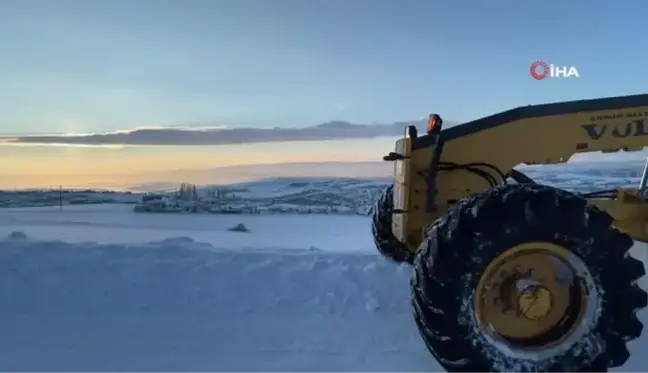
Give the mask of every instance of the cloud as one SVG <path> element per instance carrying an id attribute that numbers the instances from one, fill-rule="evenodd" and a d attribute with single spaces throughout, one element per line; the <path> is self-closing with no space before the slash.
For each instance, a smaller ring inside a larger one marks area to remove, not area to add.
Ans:
<path id="1" fill-rule="evenodd" d="M 218 145 L 272 142 L 334 140 L 383 137 L 381 136 L 398 136 L 403 135 L 405 126 L 409 124 L 416 125 L 421 132 L 425 125 L 425 121 L 417 120 L 409 122 L 399 122 L 391 124 L 356 124 L 340 121 L 333 121 L 309 127 L 299 128 L 229 128 L 209 126 L 197 127 L 145 127 L 106 133 L 75 135 L 42 135 L 6 137 L 2 138 L 3 142 L 24 144 L 29 143 L 53 144 L 92 145 Z"/>

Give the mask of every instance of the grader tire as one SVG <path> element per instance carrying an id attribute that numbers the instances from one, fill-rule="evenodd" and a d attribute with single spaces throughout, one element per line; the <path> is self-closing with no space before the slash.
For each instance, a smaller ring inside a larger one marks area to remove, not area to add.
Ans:
<path id="1" fill-rule="evenodd" d="M 414 253 L 411 251 L 392 234 L 393 189 L 393 184 L 384 189 L 380 197 L 374 206 L 372 220 L 372 231 L 375 244 L 381 255 L 386 258 L 397 263 L 401 263 L 406 262 L 412 265 Z"/>
<path id="2" fill-rule="evenodd" d="M 637 310 L 647 306 L 647 294 L 637 286 L 637 280 L 645 274 L 643 263 L 629 256 L 628 251 L 634 243 L 630 237 L 611 226 L 612 218 L 606 213 L 587 204 L 583 198 L 565 191 L 542 185 L 518 184 L 494 188 L 461 201 L 428 228 L 415 258 L 411 287 L 415 320 L 426 346 L 442 367 L 449 372 L 484 371 L 606 371 L 610 368 L 622 366 L 630 356 L 625 342 L 639 338 L 643 327 L 636 315 Z M 488 336 L 491 331 L 479 326 L 475 303 L 477 286 L 486 267 L 508 249 L 524 242 L 549 242 L 564 247 L 585 265 L 595 284 L 583 299 L 599 299 L 595 317 L 579 319 L 579 337 L 566 336 L 530 349 L 505 347 Z"/>

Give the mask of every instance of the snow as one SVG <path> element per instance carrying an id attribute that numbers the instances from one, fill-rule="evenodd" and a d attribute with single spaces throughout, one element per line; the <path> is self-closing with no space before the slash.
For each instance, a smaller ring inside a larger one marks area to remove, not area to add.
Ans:
<path id="1" fill-rule="evenodd" d="M 0 208 L 0 371 L 431 371 L 440 370 L 417 333 L 409 300 L 410 267 L 392 264 L 378 256 L 372 242 L 369 218 L 361 216 L 309 215 L 209 215 L 135 214 L 131 205 L 109 204 L 54 207 Z M 619 181 L 635 182 L 636 174 L 607 176 L 584 165 L 571 175 L 591 176 L 589 184 L 584 181 L 566 185 L 594 189 Z M 640 354 L 648 348 L 648 334 L 630 344 L 632 356 L 622 371 L 643 371 L 647 366 Z M 632 252 L 646 263 L 648 246 L 639 243 Z M 536 168 L 532 176 L 540 180 L 558 177 Z M 250 232 L 232 232 L 227 229 L 243 223 Z M 644 323 L 648 322 L 646 309 L 639 314 Z M 646 276 L 640 285 L 648 287 Z M 567 181 L 566 172 L 558 175 Z"/>
<path id="2" fill-rule="evenodd" d="M 336 253 L 314 250 L 241 250 L 221 249 L 184 238 L 137 244 L 79 244 L 57 241 L 39 241 L 18 234 L 0 243 L 0 370 L 61 371 L 167 371 L 172 370 L 195 371 L 311 371 L 423 369 L 435 365 L 421 345 L 412 320 L 408 299 L 409 268 L 392 265 L 367 252 Z"/>
<path id="3" fill-rule="evenodd" d="M 113 243 L 146 243 L 152 240 L 181 237 L 190 237 L 195 240 L 219 247 L 233 248 L 292 249 L 316 248 L 329 251 L 360 251 L 371 252 L 375 251 L 367 217 L 360 216 L 296 215 L 287 214 L 275 216 L 263 215 L 232 215 L 192 214 L 179 216 L 172 214 L 141 214 L 133 213 L 130 205 L 89 205 L 67 206 L 61 211 L 56 207 L 0 209 L 0 237 L 5 236 L 14 231 L 24 231 L 31 236 L 47 240 L 60 240 L 78 243 L 88 242 Z M 252 233 L 232 232 L 227 230 L 238 223 L 243 223 Z"/>

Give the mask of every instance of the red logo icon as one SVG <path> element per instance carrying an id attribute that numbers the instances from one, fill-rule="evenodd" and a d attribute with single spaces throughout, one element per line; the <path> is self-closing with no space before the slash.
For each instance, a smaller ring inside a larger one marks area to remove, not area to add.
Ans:
<path id="1" fill-rule="evenodd" d="M 549 75 L 550 71 L 549 65 L 543 61 L 534 61 L 530 66 L 530 73 L 533 78 L 537 80 L 543 80 Z"/>

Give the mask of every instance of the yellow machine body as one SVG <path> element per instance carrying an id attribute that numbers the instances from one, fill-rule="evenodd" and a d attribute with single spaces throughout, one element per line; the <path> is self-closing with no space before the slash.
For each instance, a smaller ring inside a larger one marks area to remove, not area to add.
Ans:
<path id="1" fill-rule="evenodd" d="M 648 95 L 639 95 L 596 99 L 521 107 L 443 130 L 438 133 L 413 137 L 405 136 L 397 141 L 395 151 L 402 158 L 395 161 L 394 212 L 392 219 L 392 231 L 395 237 L 406 245 L 410 250 L 415 251 L 421 242 L 424 229 L 459 200 L 491 187 L 485 178 L 461 169 L 437 172 L 433 186 L 426 174 L 430 171 L 431 162 L 449 162 L 457 164 L 486 163 L 494 166 L 505 174 L 519 164 L 556 164 L 565 162 L 576 153 L 600 151 L 604 152 L 639 151 L 648 145 Z M 637 241 L 648 241 L 648 202 L 639 196 L 637 189 L 619 189 L 616 199 L 589 199 L 589 201 L 609 213 L 615 220 L 615 226 L 624 231 Z M 434 210 L 428 207 L 428 195 L 434 195 Z M 436 194 L 429 194 L 428 187 L 436 188 Z M 484 168 L 495 177 L 500 179 L 496 173 Z"/>

